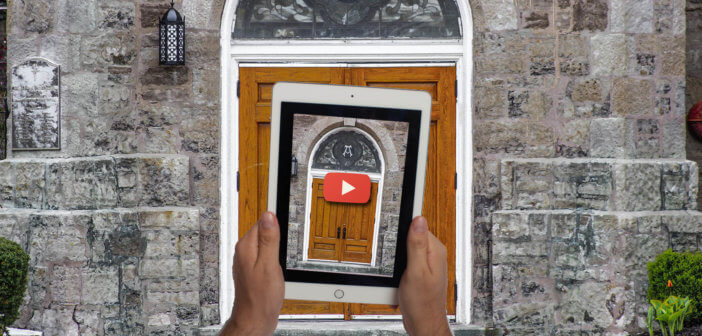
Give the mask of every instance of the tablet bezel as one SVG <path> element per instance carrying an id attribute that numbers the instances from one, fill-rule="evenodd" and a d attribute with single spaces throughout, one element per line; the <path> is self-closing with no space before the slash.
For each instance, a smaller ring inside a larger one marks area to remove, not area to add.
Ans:
<path id="1" fill-rule="evenodd" d="M 286 281 L 286 299 L 316 300 L 321 301 L 387 304 L 397 304 L 396 291 L 406 264 L 406 239 L 399 239 L 406 236 L 411 218 L 421 215 L 425 178 L 431 105 L 431 97 L 426 91 L 404 90 L 317 84 L 309 84 L 278 82 L 273 89 L 269 167 L 268 210 L 278 214 L 281 231 L 280 261 Z M 350 274 L 344 275 L 324 272 L 293 270 L 286 270 L 288 207 L 287 203 L 278 208 L 278 201 L 284 196 L 289 201 L 289 182 L 279 186 L 279 180 L 290 180 L 289 158 L 291 143 L 281 143 L 281 117 L 287 119 L 286 126 L 290 129 L 283 129 L 283 133 L 292 132 L 292 125 L 287 124 L 292 121 L 292 111 L 289 115 L 281 116 L 283 103 L 298 103 L 314 105 L 295 105 L 330 110 L 330 106 L 345 112 L 337 116 L 363 118 L 352 111 L 382 111 L 409 116 L 408 155 L 405 164 L 406 169 L 414 164 L 414 179 L 411 178 L 411 171 L 406 170 L 403 180 L 402 202 L 400 215 L 402 222 L 398 228 L 398 236 L 395 267 L 393 277 Z M 410 142 L 416 143 L 416 157 L 410 162 Z M 410 141 L 410 134 L 418 132 L 417 141 Z M 322 278 L 324 281 L 310 282 L 310 278 Z"/>

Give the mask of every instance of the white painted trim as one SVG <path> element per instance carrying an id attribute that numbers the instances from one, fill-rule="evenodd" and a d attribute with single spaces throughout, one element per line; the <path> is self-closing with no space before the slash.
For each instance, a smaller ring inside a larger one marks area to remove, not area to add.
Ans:
<path id="1" fill-rule="evenodd" d="M 305 220 L 303 228 L 304 232 L 303 251 L 303 261 L 307 261 L 309 252 L 309 234 L 311 222 L 311 210 L 313 177 L 323 177 L 329 172 L 333 172 L 333 170 L 315 169 L 312 168 L 312 162 L 315 154 L 318 149 L 320 144 L 333 134 L 346 130 L 350 130 L 360 133 L 371 141 L 379 155 L 381 174 L 367 174 L 370 178 L 378 183 L 378 190 L 375 213 L 374 230 L 372 244 L 372 256 L 370 265 L 375 265 L 376 257 L 377 241 L 378 237 L 381 207 L 382 203 L 382 190 L 384 179 L 386 165 L 384 155 L 376 140 L 370 134 L 363 130 L 356 127 L 341 126 L 333 129 L 326 133 L 317 141 L 308 155 L 306 196 L 305 215 Z"/>
<path id="2" fill-rule="evenodd" d="M 231 42 L 231 34 L 238 0 L 227 0 L 223 10 L 220 35 L 221 83 L 221 147 L 220 194 L 220 319 L 223 324 L 230 316 L 235 293 L 232 278 L 232 264 L 235 244 L 238 239 L 238 194 L 235 188 L 238 165 L 238 99 L 234 93 L 238 77 L 238 69 L 241 63 L 276 63 L 280 66 L 294 66 L 298 64 L 339 64 L 344 67 L 355 63 L 386 64 L 390 66 L 397 64 L 437 62 L 455 62 L 458 85 L 456 132 L 456 169 L 459 176 L 456 194 L 456 282 L 458 288 L 456 310 L 456 322 L 462 324 L 471 323 L 472 277 L 472 160 L 473 156 L 472 135 L 473 33 L 472 14 L 468 0 L 457 0 L 463 32 L 462 40 L 402 40 L 274 41 Z M 264 67 L 273 64 L 259 64 Z"/>

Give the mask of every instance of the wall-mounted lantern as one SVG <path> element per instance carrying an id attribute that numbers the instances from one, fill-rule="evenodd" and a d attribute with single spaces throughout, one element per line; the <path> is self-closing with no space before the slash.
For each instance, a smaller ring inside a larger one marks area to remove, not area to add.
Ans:
<path id="1" fill-rule="evenodd" d="M 293 155 L 291 161 L 291 177 L 296 177 L 298 172 L 298 161 L 295 155 Z"/>
<path id="2" fill-rule="evenodd" d="M 184 18 L 174 7 L 174 1 L 171 0 L 171 8 L 164 14 L 159 23 L 159 63 L 162 65 L 185 65 L 185 27 Z"/>

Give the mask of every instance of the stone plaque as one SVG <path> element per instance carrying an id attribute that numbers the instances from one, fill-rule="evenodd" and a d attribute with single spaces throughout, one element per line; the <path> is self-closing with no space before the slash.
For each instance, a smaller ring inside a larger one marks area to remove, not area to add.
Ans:
<path id="1" fill-rule="evenodd" d="M 31 58 L 13 67 L 11 72 L 12 126 L 12 150 L 60 150 L 60 66 L 44 59 L 38 58 Z"/>

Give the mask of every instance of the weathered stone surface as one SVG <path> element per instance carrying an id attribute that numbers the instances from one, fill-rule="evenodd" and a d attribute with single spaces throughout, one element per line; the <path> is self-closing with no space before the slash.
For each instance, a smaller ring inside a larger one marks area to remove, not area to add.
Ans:
<path id="1" fill-rule="evenodd" d="M 590 155 L 594 157 L 617 158 L 622 157 L 626 157 L 627 150 L 626 145 L 626 120 L 619 118 L 601 118 L 597 119 L 593 119 L 590 125 Z"/>
<path id="2" fill-rule="evenodd" d="M 615 191 L 617 194 L 615 201 L 615 209 L 625 211 L 658 210 L 661 208 L 661 196 L 660 192 L 651 192 L 661 190 L 661 169 L 660 164 L 634 163 L 620 163 L 614 165 Z"/>
<path id="3" fill-rule="evenodd" d="M 608 34 L 600 33 L 591 37 L 590 42 L 592 52 L 591 73 L 595 76 L 620 76 L 626 74 L 627 68 L 627 43 L 626 36 L 622 34 Z"/>
<path id="4" fill-rule="evenodd" d="M 679 210 L 692 209 L 696 203 L 692 201 L 690 180 L 696 178 L 697 165 L 689 161 L 622 160 L 614 159 L 510 159 L 501 161 L 501 177 L 502 209 L 569 209 L 635 211 L 664 209 L 669 210 Z"/>
<path id="5" fill-rule="evenodd" d="M 635 33 L 640 34 L 653 32 L 654 8 L 654 0 L 615 0 L 611 2 L 611 8 L 610 15 L 611 19 L 610 30 L 614 32 Z"/>
<path id="6" fill-rule="evenodd" d="M 0 213 L 0 223 L 14 223 L 0 226 L 0 234 L 22 238 L 7 227 L 23 228 L 28 236 L 22 244 L 27 244 L 31 260 L 28 297 L 23 310 L 28 312 L 27 319 L 19 323 L 30 328 L 67 335 L 78 335 L 74 331 L 104 335 L 143 334 L 149 319 L 141 311 L 174 312 L 171 328 L 196 325 L 199 320 L 199 283 L 198 265 L 199 239 L 198 210 L 190 208 L 141 208 L 135 209 L 88 211 L 50 211 L 6 210 Z M 141 239 L 158 251 L 175 251 L 174 258 L 166 254 L 149 257 L 138 251 Z M 138 218 L 144 218 L 149 223 L 156 221 L 158 225 L 144 225 L 148 232 L 136 229 Z M 73 315 L 61 321 L 61 307 L 69 307 Z M 136 267 L 145 264 L 148 271 Z M 163 222 L 171 220 L 173 225 Z M 165 236 L 172 239 L 158 239 Z"/>
<path id="7" fill-rule="evenodd" d="M 607 28 L 608 16 L 608 6 L 607 1 L 601 0 L 573 0 L 573 18 L 574 22 L 573 27 L 573 31 L 581 31 L 585 30 L 596 31 L 602 31 Z"/>
<path id="8" fill-rule="evenodd" d="M 617 115 L 621 116 L 636 115 L 646 115 L 651 114 L 653 105 L 651 98 L 653 94 L 653 86 L 651 82 L 647 80 L 631 79 L 629 78 L 615 79 L 612 89 L 612 112 Z"/>
<path id="9" fill-rule="evenodd" d="M 518 19 L 517 13 L 514 2 L 510 0 L 482 0 L 481 2 L 487 26 L 490 31 L 497 31 L 517 29 Z"/>

